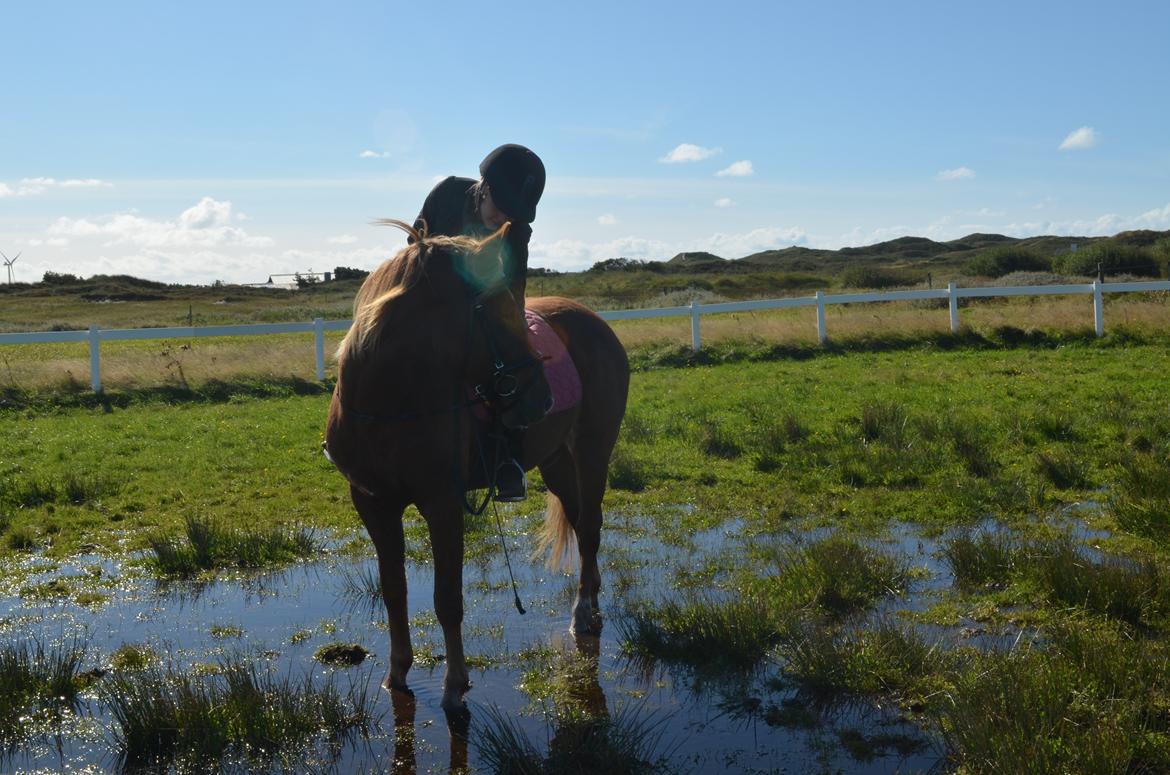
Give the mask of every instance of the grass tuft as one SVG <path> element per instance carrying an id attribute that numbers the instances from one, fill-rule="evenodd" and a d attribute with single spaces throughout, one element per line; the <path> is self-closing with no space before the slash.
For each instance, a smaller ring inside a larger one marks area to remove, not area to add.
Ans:
<path id="1" fill-rule="evenodd" d="M 187 517 L 185 524 L 186 543 L 158 534 L 147 539 L 153 554 L 152 564 L 157 572 L 165 576 L 190 576 L 202 571 L 223 567 L 235 567 L 252 569 L 275 566 L 311 556 L 318 550 L 319 545 L 312 531 L 304 528 L 293 529 L 280 527 L 258 530 L 249 530 L 228 528 L 210 519 Z"/>
<path id="2" fill-rule="evenodd" d="M 1038 453 L 1035 458 L 1037 469 L 1044 478 L 1054 486 L 1060 489 L 1070 489 L 1074 488 L 1085 489 L 1093 487 L 1090 464 L 1066 449 L 1056 449 Z"/>
<path id="3" fill-rule="evenodd" d="M 1089 612 L 1103 615 L 1135 625 L 1147 624 L 1166 611 L 1170 598 L 1170 589 L 1161 566 L 1152 559 L 1133 560 L 1107 556 L 1097 563 L 1087 556 L 1083 547 L 1070 537 L 1065 537 L 1036 544 L 1029 549 L 1029 562 L 1036 570 L 1047 594 L 1054 602 L 1082 608 Z"/>
<path id="4" fill-rule="evenodd" d="M 712 419 L 708 419 L 701 423 L 699 430 L 699 442 L 701 451 L 708 456 L 726 459 L 733 459 L 738 457 L 743 453 L 743 449 L 736 437 L 717 421 Z"/>
<path id="5" fill-rule="evenodd" d="M 545 756 L 515 721 L 496 708 L 490 708 L 484 725 L 477 727 L 476 746 L 486 771 L 514 775 L 550 775 L 554 773 L 620 773 L 643 774 L 672 772 L 669 752 L 663 750 L 662 731 L 664 719 L 642 714 L 635 707 L 627 705 L 612 716 L 561 719 L 547 732 L 548 750 Z"/>
<path id="6" fill-rule="evenodd" d="M 771 591 L 774 601 L 783 609 L 816 607 L 833 615 L 844 615 L 864 609 L 883 597 L 901 594 L 907 589 L 910 579 L 910 566 L 907 560 L 849 538 L 832 536 L 799 548 L 780 549 L 775 557 L 779 572 Z"/>
<path id="7" fill-rule="evenodd" d="M 1020 545 L 1009 532 L 998 530 L 968 531 L 947 542 L 943 550 L 943 557 L 953 573 L 956 585 L 962 588 L 988 587 L 999 588 L 1006 586 L 1019 559 Z"/>
<path id="8" fill-rule="evenodd" d="M 766 603 L 760 599 L 749 597 L 718 601 L 703 597 L 693 597 L 682 602 L 667 602 L 657 606 L 644 606 L 627 611 L 617 621 L 623 649 L 632 656 L 684 665 L 707 672 L 748 669 L 759 663 L 778 639 L 778 631 Z"/>
<path id="9" fill-rule="evenodd" d="M 640 492 L 645 489 L 649 481 L 649 475 L 645 466 L 640 459 L 635 456 L 620 444 L 612 454 L 608 471 L 608 482 L 610 487 L 616 490 L 622 490 L 632 492 Z"/>
<path id="10" fill-rule="evenodd" d="M 1137 454 L 1122 461 L 1119 478 L 1112 488 L 1106 504 L 1106 512 L 1113 517 L 1121 528 L 1164 544 L 1170 539 L 1170 456 L 1153 454 Z"/>
<path id="11" fill-rule="evenodd" d="M 24 640 L 0 645 L 0 752 L 11 753 L 23 742 L 77 706 L 78 695 L 85 682 L 81 666 L 88 652 L 80 642 L 74 641 L 50 648 L 39 641 Z"/>
<path id="12" fill-rule="evenodd" d="M 355 736 L 367 737 L 376 722 L 373 710 L 374 699 L 366 693 L 365 682 L 357 682 L 344 696 L 329 678 L 321 685 L 315 685 L 311 674 L 299 683 L 289 678 L 281 679 L 238 661 L 223 662 L 216 674 L 197 676 L 162 668 L 118 676 L 106 682 L 100 694 L 114 721 L 113 732 L 126 766 L 167 769 L 172 766 L 195 765 L 212 768 L 228 756 L 247 759 L 252 764 L 295 766 L 306 749 L 323 742 L 333 751 Z"/>

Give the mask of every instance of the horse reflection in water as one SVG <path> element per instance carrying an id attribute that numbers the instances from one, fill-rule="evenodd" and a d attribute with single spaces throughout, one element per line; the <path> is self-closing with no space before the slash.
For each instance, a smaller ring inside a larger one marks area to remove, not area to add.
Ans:
<path id="1" fill-rule="evenodd" d="M 339 350 L 338 377 L 327 421 L 326 451 L 350 484 L 351 498 L 376 548 L 390 635 L 389 669 L 384 686 L 404 693 L 413 659 L 406 602 L 404 508 L 414 503 L 427 523 L 434 558 L 434 605 L 447 649 L 442 702 L 445 711 L 466 713 L 463 696 L 470 687 L 462 640 L 463 521 L 468 491 L 489 486 L 488 426 L 473 411 L 481 399 L 507 428 L 525 428 L 521 462 L 526 469 L 539 468 L 550 496 L 540 547 L 549 551 L 550 565 L 557 568 L 576 540 L 581 570 L 569 628 L 580 636 L 600 632 L 598 552 L 608 465 L 625 409 L 630 371 L 624 350 L 608 325 L 588 309 L 565 298 L 532 299 L 528 308 L 544 319 L 563 343 L 580 379 L 580 400 L 573 408 L 549 414 L 554 401 L 539 354 L 530 347 L 524 312 L 512 289 L 523 285 L 505 269 L 506 225 L 486 240 L 427 236 L 400 222 L 387 221 L 408 232 L 414 242 L 367 277 L 355 300 L 354 322 Z"/>
<path id="2" fill-rule="evenodd" d="M 600 638 L 590 635 L 573 635 L 574 645 L 579 657 L 589 666 L 585 679 L 574 682 L 568 689 L 567 695 L 561 701 L 572 706 L 594 724 L 609 718 L 607 701 L 599 680 Z M 394 725 L 393 774 L 398 775 L 416 775 L 418 768 L 416 748 L 417 729 L 416 724 L 417 701 L 413 693 L 402 691 L 391 691 Z M 471 725 L 469 714 L 447 713 L 446 717 L 449 740 L 449 757 L 448 772 L 453 773 L 464 773 L 469 771 L 468 749 Z M 571 726 L 558 725 L 554 730 L 549 745 L 550 754 L 563 744 L 571 750 L 580 746 L 580 733 Z"/>

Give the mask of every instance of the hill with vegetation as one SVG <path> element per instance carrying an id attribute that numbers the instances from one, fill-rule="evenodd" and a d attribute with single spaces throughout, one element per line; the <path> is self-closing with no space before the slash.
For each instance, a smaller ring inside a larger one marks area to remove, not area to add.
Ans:
<path id="1" fill-rule="evenodd" d="M 600 261 L 585 271 L 561 272 L 539 267 L 529 267 L 528 295 L 564 295 L 601 309 L 669 306 L 699 301 L 806 295 L 818 289 L 911 287 L 957 280 L 967 285 L 1022 272 L 1018 284 L 1095 276 L 1099 267 L 1106 276 L 1165 277 L 1170 259 L 1170 231 L 1125 231 L 1111 237 L 1071 237 L 1041 236 L 1018 239 L 1002 235 L 977 233 L 946 242 L 907 236 L 867 246 L 827 250 L 793 246 L 730 259 L 707 252 L 685 252 L 659 262 L 618 257 Z M 87 328 L 91 323 L 104 327 L 134 327 L 231 324 L 349 318 L 353 299 L 366 271 L 340 266 L 334 269 L 330 283 L 307 277 L 294 289 L 217 284 L 210 286 L 175 285 L 126 276 L 97 275 L 90 278 L 47 272 L 40 282 L 0 285 L 0 332 Z"/>

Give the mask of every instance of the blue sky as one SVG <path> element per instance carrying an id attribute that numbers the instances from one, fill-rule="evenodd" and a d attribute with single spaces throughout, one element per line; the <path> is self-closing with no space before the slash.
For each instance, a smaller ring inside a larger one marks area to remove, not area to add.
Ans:
<path id="1" fill-rule="evenodd" d="M 479 159 L 501 142 L 523 142 L 543 157 L 550 176 L 534 228 L 531 265 L 574 270 L 613 256 L 663 260 L 682 250 L 706 250 L 731 258 L 792 244 L 833 248 L 913 235 L 949 240 L 970 233 L 1102 235 L 1130 228 L 1170 229 L 1170 4 L 1051 2 L 531 3 L 169 3 L 112 1 L 108 3 L 5 3 L 5 61 L 0 77 L 0 251 L 23 254 L 14 268 L 19 280 L 38 280 L 43 272 L 125 273 L 167 281 L 263 281 L 270 273 L 375 266 L 402 246 L 401 234 L 368 225 L 378 217 L 413 218 L 434 181 L 449 174 L 475 175 Z"/>

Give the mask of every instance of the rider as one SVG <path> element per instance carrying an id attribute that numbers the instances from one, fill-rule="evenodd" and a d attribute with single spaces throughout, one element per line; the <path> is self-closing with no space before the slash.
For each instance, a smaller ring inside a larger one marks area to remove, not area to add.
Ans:
<path id="1" fill-rule="evenodd" d="M 479 165 L 480 180 L 450 176 L 438 183 L 427 196 L 414 226 L 421 230 L 425 222 L 428 234 L 448 236 L 470 235 L 479 237 L 488 235 L 510 220 L 512 225 L 507 235 L 506 268 L 514 296 L 523 305 L 531 227 L 545 184 L 545 168 L 539 157 L 526 147 L 506 143 L 489 153 Z M 520 431 L 502 430 L 507 442 L 508 458 L 498 461 L 495 472 L 495 500 L 500 501 L 520 501 L 526 497 L 527 485 L 523 467 L 519 461 L 521 449 Z"/>

